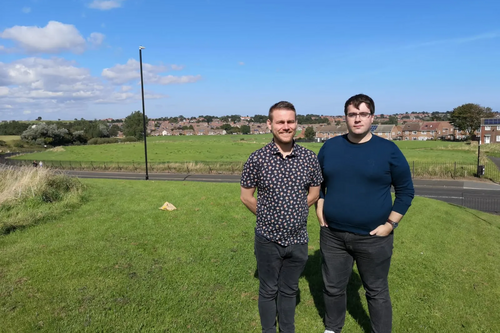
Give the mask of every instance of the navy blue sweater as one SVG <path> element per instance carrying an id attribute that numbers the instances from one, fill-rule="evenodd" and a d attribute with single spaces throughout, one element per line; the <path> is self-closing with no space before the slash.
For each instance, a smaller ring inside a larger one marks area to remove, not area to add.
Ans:
<path id="1" fill-rule="evenodd" d="M 404 215 L 410 206 L 414 195 L 414 190 L 408 163 L 399 148 L 392 142 L 374 135 L 368 142 L 360 144 L 353 144 L 347 138 L 347 134 L 327 140 L 320 150 L 318 156 L 324 179 L 321 192 L 321 198 L 324 198 L 324 214 L 325 220 L 330 228 L 366 235 L 378 226 L 386 223 L 390 213 L 394 211 Z M 395 200 L 393 204 L 390 191 L 392 184 L 395 190 Z"/>

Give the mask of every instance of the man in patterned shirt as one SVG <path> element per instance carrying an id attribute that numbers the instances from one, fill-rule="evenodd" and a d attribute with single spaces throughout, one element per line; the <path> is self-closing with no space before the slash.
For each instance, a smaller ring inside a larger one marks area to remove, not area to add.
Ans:
<path id="1" fill-rule="evenodd" d="M 299 278 L 305 267 L 308 257 L 308 247 L 307 220 L 310 206 L 318 200 L 322 176 L 316 155 L 311 151 L 296 144 L 294 140 L 297 125 L 295 108 L 290 102 L 281 101 L 270 108 L 267 124 L 273 135 L 273 140 L 267 145 L 251 154 L 244 167 L 241 179 L 241 200 L 249 210 L 257 216 L 254 247 L 260 284 L 258 305 L 263 333 L 276 332 L 276 316 L 278 315 L 280 332 L 295 332 L 294 318 Z M 257 188 L 257 199 L 254 195 Z"/>

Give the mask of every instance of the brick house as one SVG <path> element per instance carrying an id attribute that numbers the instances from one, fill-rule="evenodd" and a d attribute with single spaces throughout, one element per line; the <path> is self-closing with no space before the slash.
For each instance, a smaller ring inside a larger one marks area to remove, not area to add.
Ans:
<path id="1" fill-rule="evenodd" d="M 483 144 L 500 143 L 500 118 L 481 118 L 480 137 L 480 143 Z"/>
<path id="2" fill-rule="evenodd" d="M 409 122 L 403 125 L 402 132 L 403 140 L 407 141 L 411 141 L 418 140 L 418 134 L 420 131 L 421 123 L 419 122 Z"/>
<path id="3" fill-rule="evenodd" d="M 387 124 L 385 125 L 372 125 L 372 130 L 371 128 L 372 133 L 388 140 L 401 140 L 402 138 L 402 127 L 391 124 Z"/>
<path id="4" fill-rule="evenodd" d="M 446 121 L 432 121 L 430 122 L 410 122 L 405 124 L 402 129 L 403 135 L 403 140 L 415 141 L 416 140 L 422 141 L 439 139 L 446 140 L 454 140 L 457 136 L 456 130 L 452 124 Z"/>
<path id="5" fill-rule="evenodd" d="M 329 139 L 340 135 L 347 134 L 347 127 L 345 123 L 343 123 L 338 126 L 334 125 L 330 125 L 324 126 L 317 128 L 316 133 L 316 138 L 322 140 L 320 141 L 325 141 Z"/>

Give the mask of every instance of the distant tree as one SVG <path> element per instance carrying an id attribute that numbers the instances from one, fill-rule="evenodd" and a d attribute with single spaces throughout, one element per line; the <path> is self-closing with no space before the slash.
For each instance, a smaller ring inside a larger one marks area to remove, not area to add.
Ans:
<path id="1" fill-rule="evenodd" d="M 483 107 L 478 104 L 468 103 L 455 108 L 452 112 L 449 119 L 450 123 L 460 130 L 465 132 L 469 135 L 475 134 L 475 131 L 479 129 L 481 122 L 481 118 L 487 118 L 495 116 L 491 108 L 487 107 Z"/>
<path id="2" fill-rule="evenodd" d="M 398 125 L 398 120 L 397 116 L 391 115 L 385 123 L 387 124 L 391 124 Z"/>
<path id="3" fill-rule="evenodd" d="M 135 111 L 125 118 L 123 125 L 123 132 L 125 136 L 133 136 L 139 140 L 143 138 L 143 120 L 143 116 L 141 111 Z M 146 116 L 146 125 L 148 121 L 148 119 Z M 148 134 L 146 133 L 144 135 Z"/>
<path id="4" fill-rule="evenodd" d="M 251 118 L 251 122 L 258 123 L 266 123 L 268 118 L 268 116 L 266 115 L 256 115 Z"/>
<path id="5" fill-rule="evenodd" d="M 0 135 L 20 135 L 31 125 L 28 123 L 24 123 L 17 121 L 10 121 L 6 122 L 0 122 Z"/>
<path id="6" fill-rule="evenodd" d="M 240 128 L 242 134 L 250 134 L 251 130 L 250 126 L 246 125 L 242 125 Z"/>
<path id="7" fill-rule="evenodd" d="M 224 123 L 229 123 L 230 121 L 230 120 L 229 116 L 223 116 L 218 119 L 222 120 L 220 121 Z"/>
<path id="8" fill-rule="evenodd" d="M 430 117 L 432 121 L 439 121 L 441 120 L 441 116 L 439 112 L 437 111 L 435 111 L 431 113 L 431 117 Z"/>
<path id="9" fill-rule="evenodd" d="M 234 126 L 236 127 L 230 127 L 232 128 L 228 131 L 226 132 L 229 134 L 237 133 L 241 133 L 241 131 L 242 133 L 241 128 Z"/>
<path id="10" fill-rule="evenodd" d="M 313 128 L 314 127 L 308 127 L 305 129 L 304 136 L 306 140 L 314 140 L 316 133 Z"/>
<path id="11" fill-rule="evenodd" d="M 229 124 L 224 124 L 218 128 L 225 130 L 227 132 L 231 130 L 232 128 L 233 127 Z"/>
<path id="12" fill-rule="evenodd" d="M 39 115 L 36 120 L 39 121 L 43 120 L 42 119 L 41 115 L 40 117 Z"/>
<path id="13" fill-rule="evenodd" d="M 320 115 L 308 114 L 306 115 L 297 115 L 297 122 L 300 124 L 323 124 L 321 123 L 328 124 L 329 122 L 330 121 L 326 118 L 321 118 L 321 116 Z"/>
<path id="14" fill-rule="evenodd" d="M 109 135 L 110 137 L 114 137 L 118 136 L 118 134 L 121 130 L 120 126 L 116 125 L 118 124 L 113 124 L 109 129 Z"/>
<path id="15" fill-rule="evenodd" d="M 240 122 L 241 120 L 241 116 L 237 115 L 233 115 L 229 116 L 230 121 L 234 123 Z"/>
<path id="16" fill-rule="evenodd" d="M 206 115 L 207 116 L 202 116 L 202 118 L 204 118 L 208 125 L 213 122 L 214 117 L 215 118 L 214 116 Z"/>
<path id="17" fill-rule="evenodd" d="M 57 128 L 56 124 L 48 125 L 44 123 L 39 123 L 41 124 L 33 125 L 26 130 L 21 134 L 21 140 L 34 144 L 40 145 L 44 145 L 49 144 L 55 146 L 63 145 L 68 144 L 72 142 L 72 137 L 67 129 L 63 128 Z"/>
<path id="18" fill-rule="evenodd" d="M 336 126 L 340 126 L 341 122 L 340 120 L 336 120 L 335 123 Z"/>

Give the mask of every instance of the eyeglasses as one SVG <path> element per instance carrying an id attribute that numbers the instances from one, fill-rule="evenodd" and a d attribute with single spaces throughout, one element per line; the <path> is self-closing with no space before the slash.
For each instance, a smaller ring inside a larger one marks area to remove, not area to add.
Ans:
<path id="1" fill-rule="evenodd" d="M 360 116 L 360 118 L 367 118 L 371 116 L 372 114 L 369 112 L 362 112 L 358 113 L 347 113 L 347 117 L 350 118 L 357 118 L 355 117 Z"/>

